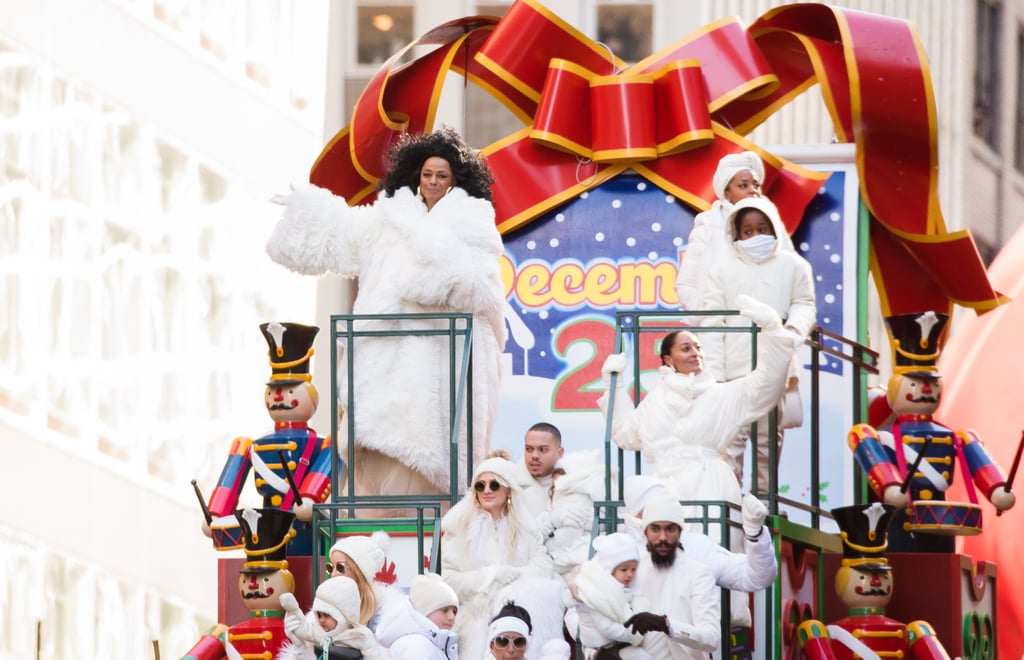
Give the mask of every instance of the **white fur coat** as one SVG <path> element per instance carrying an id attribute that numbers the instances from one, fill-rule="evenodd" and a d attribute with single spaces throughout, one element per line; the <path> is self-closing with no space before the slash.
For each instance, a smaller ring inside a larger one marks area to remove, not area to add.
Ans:
<path id="1" fill-rule="evenodd" d="M 353 314 L 418 313 L 473 313 L 473 445 L 476 463 L 483 459 L 496 413 L 500 357 L 505 343 L 504 296 L 498 261 L 503 249 L 491 203 L 455 187 L 430 210 L 410 189 L 403 188 L 369 206 L 349 207 L 344 200 L 314 186 L 303 186 L 288 196 L 283 216 L 267 244 L 267 253 L 277 262 L 302 274 L 319 275 L 329 272 L 360 281 Z M 396 459 L 444 492 L 449 486 L 449 393 L 448 340 L 443 336 L 409 336 L 359 338 L 351 348 L 354 365 L 353 381 L 356 446 L 375 450 Z M 378 321 L 357 325 L 357 329 L 433 329 L 448 326 L 444 322 Z M 459 467 L 464 470 L 467 443 L 462 437 L 459 444 Z M 347 384 L 339 384 L 340 404 L 347 403 Z M 338 438 L 344 448 L 347 434 Z"/>
<path id="2" fill-rule="evenodd" d="M 483 658 L 487 645 L 486 634 L 488 623 L 506 601 L 511 600 L 526 608 L 532 617 L 533 631 L 526 658 L 538 658 L 540 650 L 547 641 L 562 638 L 562 621 L 564 610 L 561 600 L 563 583 L 555 574 L 552 562 L 543 545 L 541 535 L 529 515 L 518 515 L 519 525 L 515 543 L 511 542 L 508 520 L 496 521 L 473 505 L 471 493 L 465 497 L 446 514 L 442 522 L 442 577 L 458 593 L 460 605 L 454 629 L 460 636 L 460 658 Z"/>

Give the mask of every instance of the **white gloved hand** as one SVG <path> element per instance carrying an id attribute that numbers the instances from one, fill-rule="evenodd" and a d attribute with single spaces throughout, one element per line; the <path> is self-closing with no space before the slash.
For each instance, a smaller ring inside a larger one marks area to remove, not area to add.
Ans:
<path id="1" fill-rule="evenodd" d="M 782 328 L 781 319 L 778 313 L 770 306 L 746 294 L 741 294 L 735 297 L 733 304 L 734 308 L 738 310 L 740 314 L 752 321 L 766 331 L 773 331 Z"/>
<path id="2" fill-rule="evenodd" d="M 601 368 L 601 373 L 606 383 L 610 383 L 611 374 L 621 374 L 626 369 L 626 358 L 625 353 L 616 353 L 608 356 Z"/>
<path id="3" fill-rule="evenodd" d="M 495 584 L 503 586 L 510 583 L 518 579 L 521 575 L 522 571 L 519 567 L 515 567 L 508 565 L 504 565 L 499 568 L 495 578 Z"/>
<path id="4" fill-rule="evenodd" d="M 281 608 L 286 612 L 302 612 L 293 593 L 287 592 L 280 595 L 280 600 Z"/>
<path id="5" fill-rule="evenodd" d="M 297 520 L 304 522 L 310 522 L 313 517 L 313 509 L 314 501 L 308 497 L 304 497 L 301 505 L 295 505 L 292 510 L 295 515 Z"/>
<path id="6" fill-rule="evenodd" d="M 289 187 L 289 193 L 285 194 L 279 193 L 274 194 L 268 201 L 271 203 L 284 206 L 287 206 L 292 193 L 294 192 L 294 185 L 290 184 Z"/>
<path id="7" fill-rule="evenodd" d="M 989 499 L 998 511 L 1004 511 L 1013 507 L 1015 503 L 1015 495 L 1012 491 L 1006 491 L 1003 486 L 999 486 L 989 495 Z"/>
<path id="8" fill-rule="evenodd" d="M 767 508 L 764 503 L 749 493 L 745 493 L 742 497 L 742 505 L 741 509 L 742 525 L 744 532 L 747 537 L 754 538 L 760 535 L 763 529 L 763 523 L 768 513 Z"/>
<path id="9" fill-rule="evenodd" d="M 901 490 L 899 486 L 895 485 L 891 485 L 885 488 L 883 496 L 884 502 L 898 509 L 905 508 L 909 500 L 907 493 Z"/>

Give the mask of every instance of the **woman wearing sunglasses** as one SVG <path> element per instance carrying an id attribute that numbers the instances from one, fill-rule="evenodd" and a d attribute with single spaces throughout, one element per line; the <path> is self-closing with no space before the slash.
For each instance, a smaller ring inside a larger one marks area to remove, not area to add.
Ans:
<path id="1" fill-rule="evenodd" d="M 360 603 L 359 623 L 375 631 L 381 607 L 388 594 L 387 585 L 378 579 L 379 574 L 383 576 L 386 559 L 386 553 L 390 545 L 390 538 L 384 531 L 376 531 L 370 536 L 350 536 L 340 539 L 331 547 L 325 567 L 326 577 L 345 577 L 354 581 L 358 588 Z"/>
<path id="2" fill-rule="evenodd" d="M 535 521 L 538 512 L 523 509 L 522 493 L 517 484 L 515 467 L 504 450 L 496 450 L 475 469 L 469 492 L 443 517 L 441 542 L 442 576 L 458 595 L 460 606 L 453 630 L 460 635 L 460 658 L 482 658 L 493 645 L 488 632 L 488 620 L 506 601 L 512 600 L 531 611 L 533 636 L 539 648 L 548 639 L 562 639 L 562 585 L 544 548 L 541 532 Z M 522 654 L 496 657 L 523 658 Z"/>
<path id="3" fill-rule="evenodd" d="M 496 660 L 515 660 L 524 658 L 532 628 L 530 615 L 525 608 L 521 607 L 510 601 L 504 605 L 496 616 L 490 621 L 488 629 L 489 647 L 491 655 Z"/>

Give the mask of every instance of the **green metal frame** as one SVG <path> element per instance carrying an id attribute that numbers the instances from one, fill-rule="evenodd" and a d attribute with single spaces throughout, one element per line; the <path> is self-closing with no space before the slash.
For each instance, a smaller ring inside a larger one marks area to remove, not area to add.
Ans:
<path id="1" fill-rule="evenodd" d="M 374 530 L 414 525 L 417 531 L 419 556 L 423 556 L 425 529 L 440 530 L 440 520 L 444 510 L 459 500 L 458 445 L 464 410 L 467 453 L 466 481 L 473 472 L 472 421 L 472 350 L 473 316 L 467 313 L 424 313 L 420 314 L 331 315 L 331 387 L 332 421 L 331 427 L 332 483 L 331 497 L 326 503 L 314 505 L 315 537 L 313 547 L 314 567 L 318 565 L 340 531 L 356 529 Z M 450 479 L 448 492 L 434 495 L 359 495 L 345 485 L 355 484 L 355 422 L 353 412 L 357 404 L 353 386 L 354 362 L 360 338 L 375 337 L 405 337 L 410 336 L 447 336 L 449 347 L 449 469 Z M 344 460 L 340 459 L 338 442 L 341 413 L 338 397 L 338 341 L 345 343 L 345 373 L 349 385 L 344 408 L 347 440 Z M 395 508 L 414 511 L 414 515 L 402 518 L 357 518 L 357 510 Z M 439 543 L 433 543 L 430 568 L 438 572 L 440 565 Z M 317 569 L 315 584 L 323 577 Z M 367 328 L 367 324 L 391 326 Z M 418 562 L 418 573 L 423 571 L 422 562 Z"/>
<path id="2" fill-rule="evenodd" d="M 769 493 L 754 493 L 767 500 L 777 560 L 781 560 L 781 539 L 818 550 L 817 574 L 823 575 L 825 552 L 841 552 L 841 544 L 835 536 L 820 531 L 821 517 L 832 517 L 822 509 L 818 488 L 811 488 L 811 504 L 807 504 L 778 495 L 778 451 L 775 443 L 769 443 Z M 877 353 L 866 346 L 816 326 L 807 341 L 812 351 L 810 432 L 811 436 L 810 478 L 813 485 L 820 482 L 820 420 L 819 416 L 820 354 L 825 353 L 851 365 L 853 369 L 852 397 L 855 416 L 863 415 L 865 407 L 865 372 L 877 374 Z M 639 401 L 640 349 L 639 334 L 649 332 L 667 333 L 684 328 L 680 322 L 691 316 L 734 316 L 740 314 L 735 309 L 696 312 L 617 312 L 614 350 L 621 350 L 624 336 L 634 337 L 631 343 L 635 406 Z M 617 474 L 618 493 L 622 492 L 625 476 L 626 452 L 613 444 L 611 435 L 615 396 L 610 396 L 608 406 L 605 433 L 605 501 L 595 502 L 594 533 L 616 531 L 621 521 L 616 510 L 624 504 L 612 496 L 611 474 Z M 759 647 L 775 651 L 771 657 L 780 657 L 782 649 L 781 628 L 781 593 L 777 585 L 766 590 L 764 601 L 769 608 L 764 617 L 765 626 L 759 637 Z M 722 546 L 729 547 L 729 527 L 739 527 L 739 523 L 731 519 L 728 510 L 739 510 L 737 506 L 725 501 L 684 501 L 683 505 L 700 507 L 704 514 L 685 521 L 702 523 L 705 534 L 713 523 L 720 525 Z M 752 366 L 756 366 L 756 345 L 759 328 L 753 324 L 748 327 L 684 327 L 695 334 L 707 332 L 747 333 L 751 335 Z M 731 620 L 728 591 L 722 590 L 722 658 L 732 656 Z M 812 527 L 807 527 L 792 522 L 779 514 L 780 504 L 811 513 Z M 777 412 L 773 410 L 769 417 L 769 438 L 777 429 Z M 641 453 L 634 452 L 632 475 L 641 472 Z M 819 580 L 817 597 L 819 608 L 824 601 L 823 580 Z M 614 393 L 617 383 L 617 374 L 612 374 L 610 388 Z M 752 471 L 752 484 L 757 482 L 756 462 Z M 721 513 L 709 516 L 710 507 L 716 507 Z M 751 437 L 756 437 L 756 422 L 752 424 Z M 612 460 L 614 446 L 615 465 Z"/>

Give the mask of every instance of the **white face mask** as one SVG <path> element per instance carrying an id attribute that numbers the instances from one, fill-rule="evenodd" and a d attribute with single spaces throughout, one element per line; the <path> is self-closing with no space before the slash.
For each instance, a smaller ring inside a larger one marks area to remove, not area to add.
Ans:
<path id="1" fill-rule="evenodd" d="M 777 243 L 777 239 L 773 236 L 766 234 L 760 234 L 745 240 L 734 241 L 736 245 L 751 257 L 754 261 L 758 263 L 762 262 L 772 254 Z"/>

